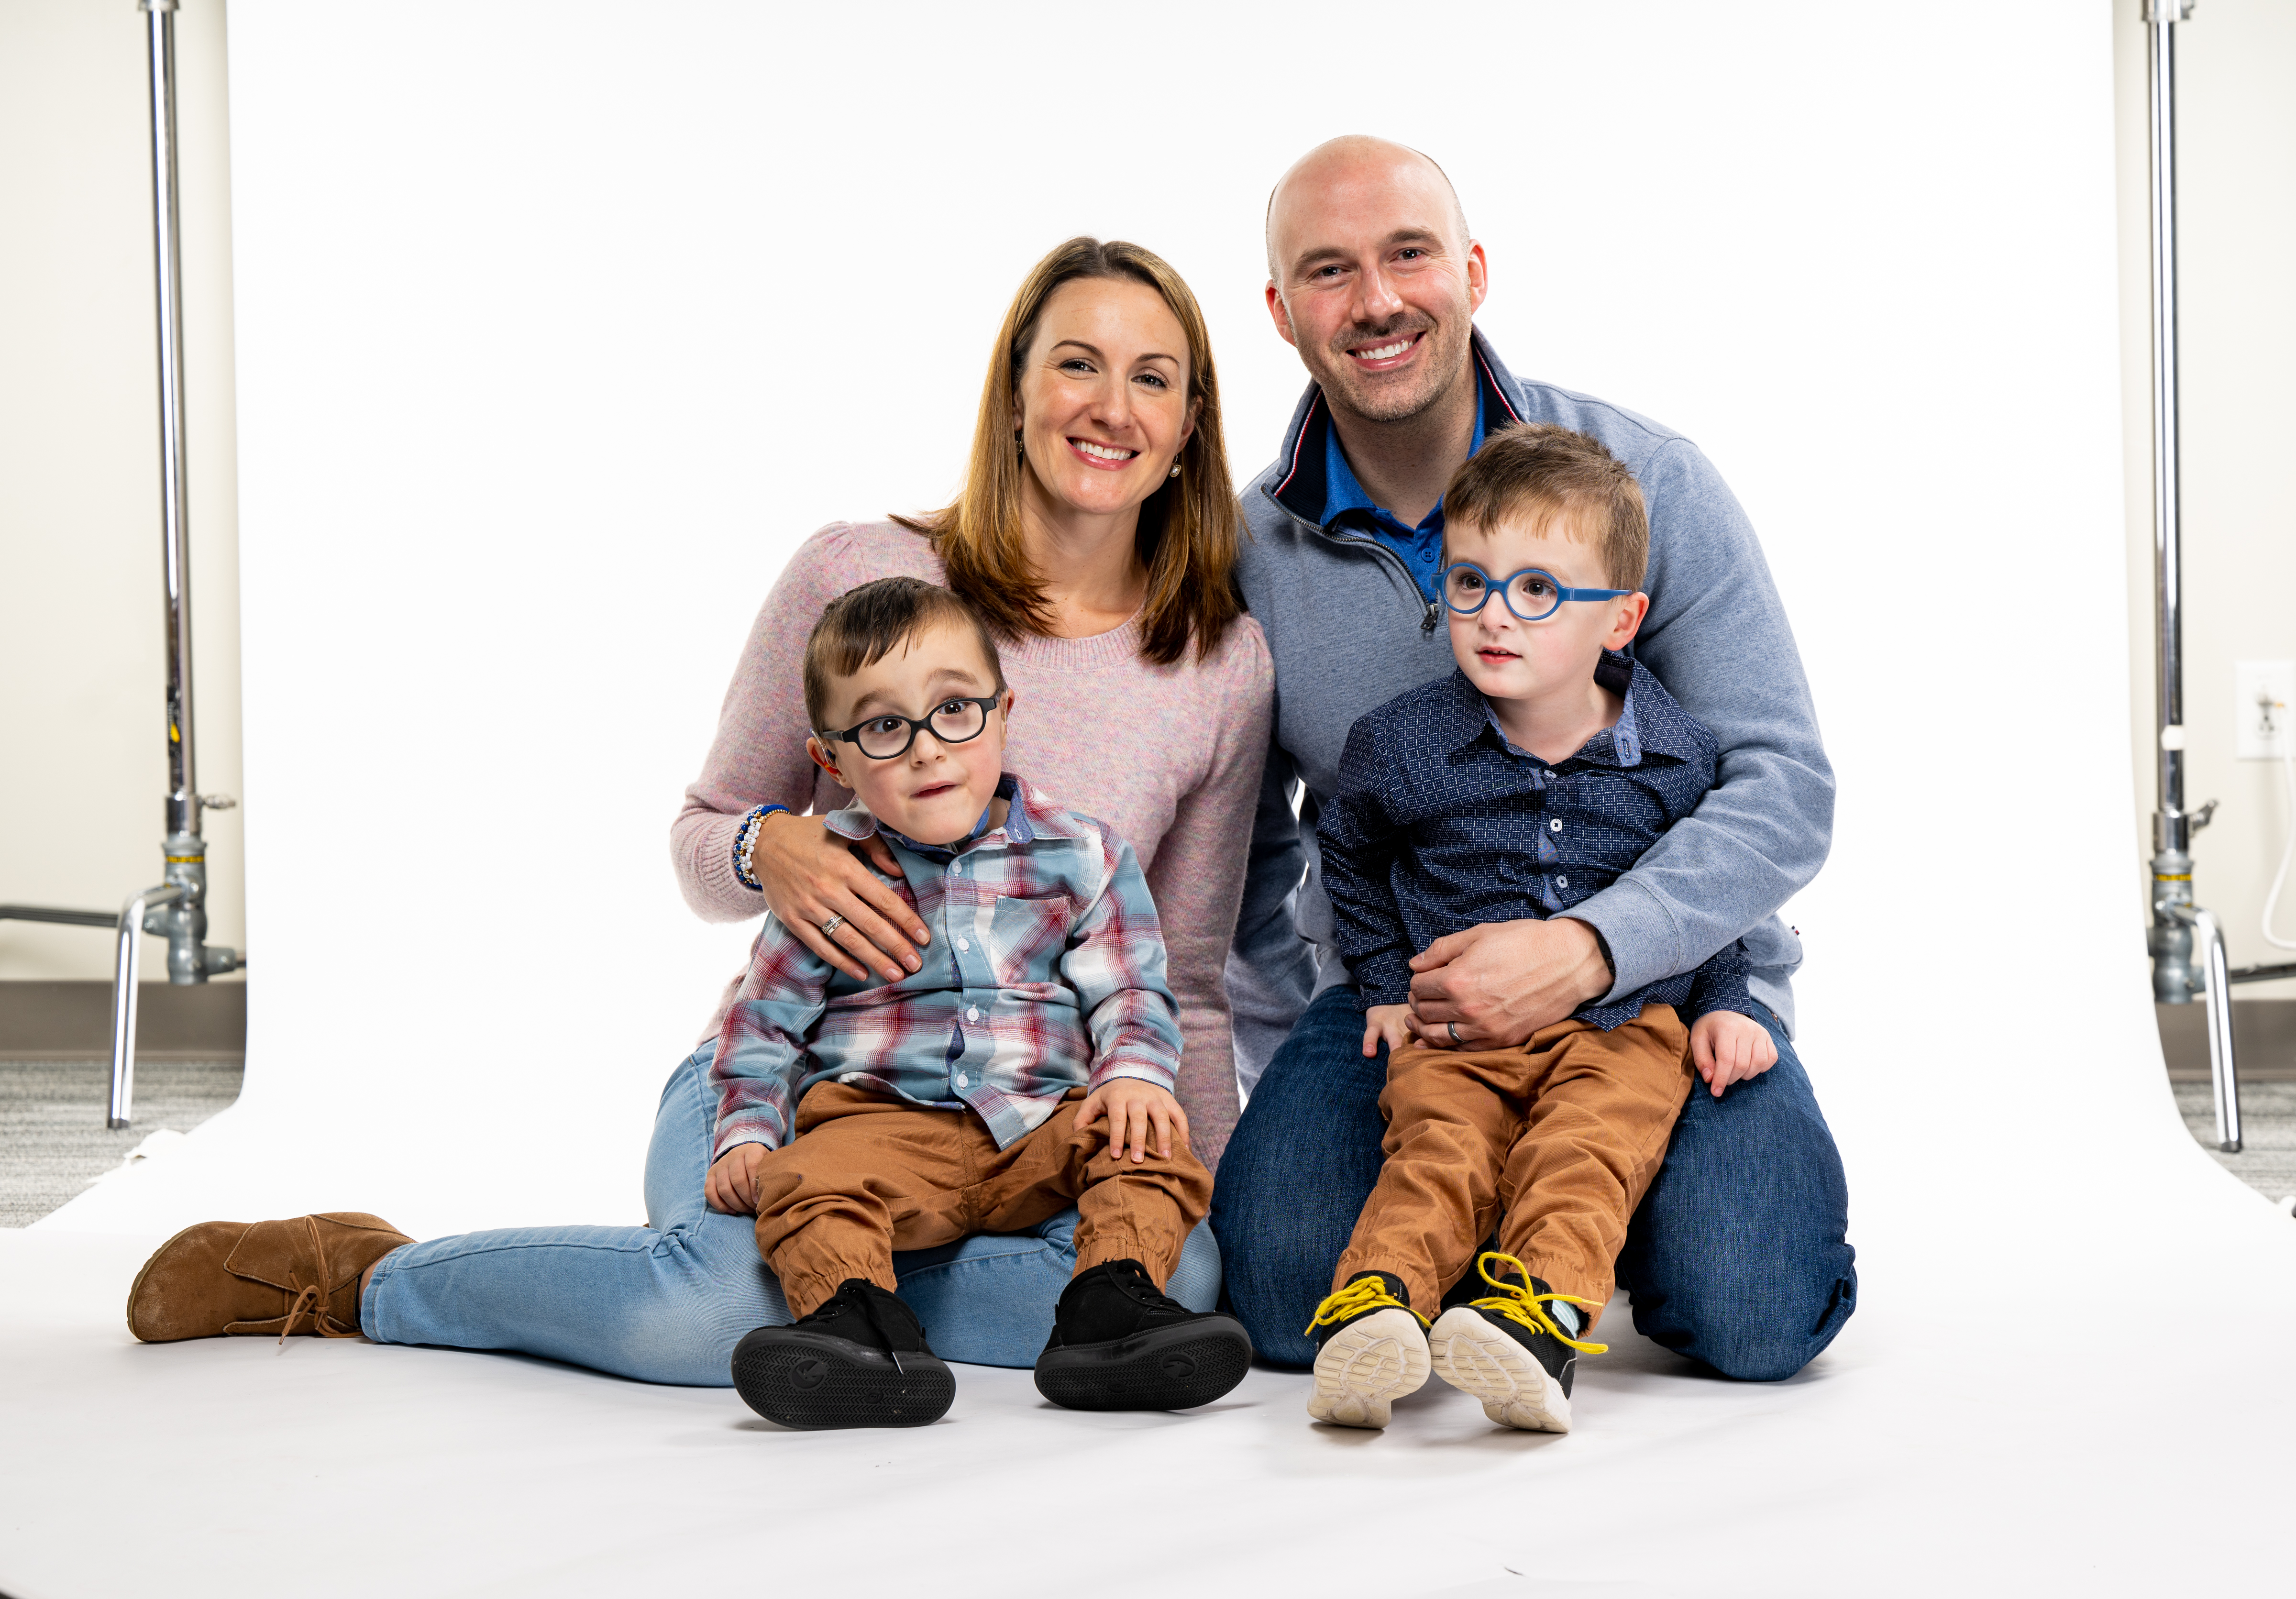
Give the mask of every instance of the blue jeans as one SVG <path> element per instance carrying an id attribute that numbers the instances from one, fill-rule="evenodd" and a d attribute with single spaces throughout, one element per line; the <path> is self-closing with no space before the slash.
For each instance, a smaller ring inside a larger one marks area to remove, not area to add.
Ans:
<path id="1" fill-rule="evenodd" d="M 733 1347 L 750 1329 L 792 1319 L 778 1285 L 759 1258 L 753 1218 L 709 1210 L 703 1197 L 717 1103 L 706 1078 L 715 1043 L 698 1050 L 673 1070 L 661 1096 L 645 1169 L 646 1227 L 573 1226 L 505 1229 L 430 1240 L 398 1248 L 381 1261 L 360 1304 L 362 1330 L 380 1342 L 522 1351 L 650 1382 L 728 1387 Z M 955 1244 L 894 1256 L 899 1292 L 926 1325 L 933 1350 L 947 1360 L 1013 1367 L 1032 1366 L 1051 1330 L 1055 1302 L 1072 1275 L 1077 1211 L 1070 1208 L 1025 1234 L 973 1236 Z M 1166 1292 L 1193 1310 L 1210 1310 L 1219 1295 L 1219 1259 L 1209 1226 L 1192 1233 Z"/>
<path id="2" fill-rule="evenodd" d="M 1631 1296 L 1635 1328 L 1648 1338 L 1730 1377 L 1775 1382 L 1794 1374 L 1833 1340 L 1855 1308 L 1854 1251 L 1846 1241 L 1847 1193 L 1841 1160 L 1800 1062 L 1775 1018 L 1763 1015 L 1780 1054 L 1770 1071 L 1731 1087 L 1720 1100 L 1694 1086 L 1660 1170 L 1630 1224 L 1617 1276 Z M 1227 1297 L 1263 1358 L 1292 1365 L 1312 1365 L 1316 1346 L 1304 1332 L 1378 1176 L 1385 1124 L 1376 1103 L 1386 1078 L 1385 1049 L 1374 1060 L 1360 1054 L 1363 1024 L 1356 990 L 1343 985 L 1325 991 L 1306 1010 L 1258 1083 L 1222 1158 L 1210 1221 L 1220 1241 Z"/>

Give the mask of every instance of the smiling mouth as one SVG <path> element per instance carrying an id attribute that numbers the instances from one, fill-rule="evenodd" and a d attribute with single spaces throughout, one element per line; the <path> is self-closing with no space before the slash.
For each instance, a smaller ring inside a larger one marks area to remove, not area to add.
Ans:
<path id="1" fill-rule="evenodd" d="M 910 797 L 913 801 L 936 798 L 956 790 L 959 785 L 954 783 L 945 783 L 926 787 L 914 791 Z"/>
<path id="2" fill-rule="evenodd" d="M 1409 353 L 1424 336 L 1424 329 L 1395 337 L 1377 345 L 1349 348 L 1347 353 L 1352 360 L 1362 365 L 1380 365 L 1399 359 Z"/>
<path id="3" fill-rule="evenodd" d="M 1100 465 L 1115 467 L 1126 464 L 1137 456 L 1140 452 L 1072 437 L 1066 440 L 1071 448 L 1088 461 Z"/>
<path id="4" fill-rule="evenodd" d="M 1497 662 L 1518 660 L 1521 658 L 1517 652 L 1490 647 L 1480 648 L 1476 652 L 1480 658 L 1490 661 Z"/>

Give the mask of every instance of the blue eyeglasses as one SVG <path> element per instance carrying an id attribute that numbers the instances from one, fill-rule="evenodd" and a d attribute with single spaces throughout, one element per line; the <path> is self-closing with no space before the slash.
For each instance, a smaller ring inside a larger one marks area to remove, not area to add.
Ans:
<path id="1" fill-rule="evenodd" d="M 1564 603 L 1601 601 L 1632 594 L 1633 590 L 1569 587 L 1560 585 L 1552 574 L 1536 568 L 1520 570 L 1503 579 L 1496 579 L 1471 561 L 1451 563 L 1441 575 L 1444 605 L 1456 615 L 1471 616 L 1479 613 L 1496 592 L 1500 594 L 1507 609 L 1522 622 L 1534 623 L 1552 618 Z"/>

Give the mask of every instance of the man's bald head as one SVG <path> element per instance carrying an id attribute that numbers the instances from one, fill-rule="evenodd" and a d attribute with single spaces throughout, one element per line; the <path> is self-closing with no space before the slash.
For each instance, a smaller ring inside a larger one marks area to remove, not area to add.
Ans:
<path id="1" fill-rule="evenodd" d="M 1346 204 L 1372 188 L 1406 203 L 1414 199 L 1423 201 L 1431 226 L 1447 219 L 1454 247 L 1463 254 L 1472 235 L 1455 187 L 1439 164 L 1421 152 L 1369 135 L 1346 135 L 1331 139 L 1311 150 L 1285 172 L 1272 190 L 1264 223 L 1270 279 L 1282 285 L 1284 258 L 1296 253 L 1301 242 L 1294 236 L 1304 212 L 1335 201 Z"/>

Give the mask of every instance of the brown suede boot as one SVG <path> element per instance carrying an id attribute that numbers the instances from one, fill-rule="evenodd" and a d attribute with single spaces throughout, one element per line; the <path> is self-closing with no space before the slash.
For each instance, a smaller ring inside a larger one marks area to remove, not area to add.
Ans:
<path id="1" fill-rule="evenodd" d="M 340 1212 L 256 1223 L 213 1222 L 190 1227 L 164 1243 L 144 1265 L 131 1289 L 127 1313 L 130 1332 L 141 1341 L 168 1341 L 222 1335 L 309 1333 L 335 1338 L 358 1337 L 358 1281 L 365 1270 L 391 1250 L 413 1241 L 372 1214 Z"/>

